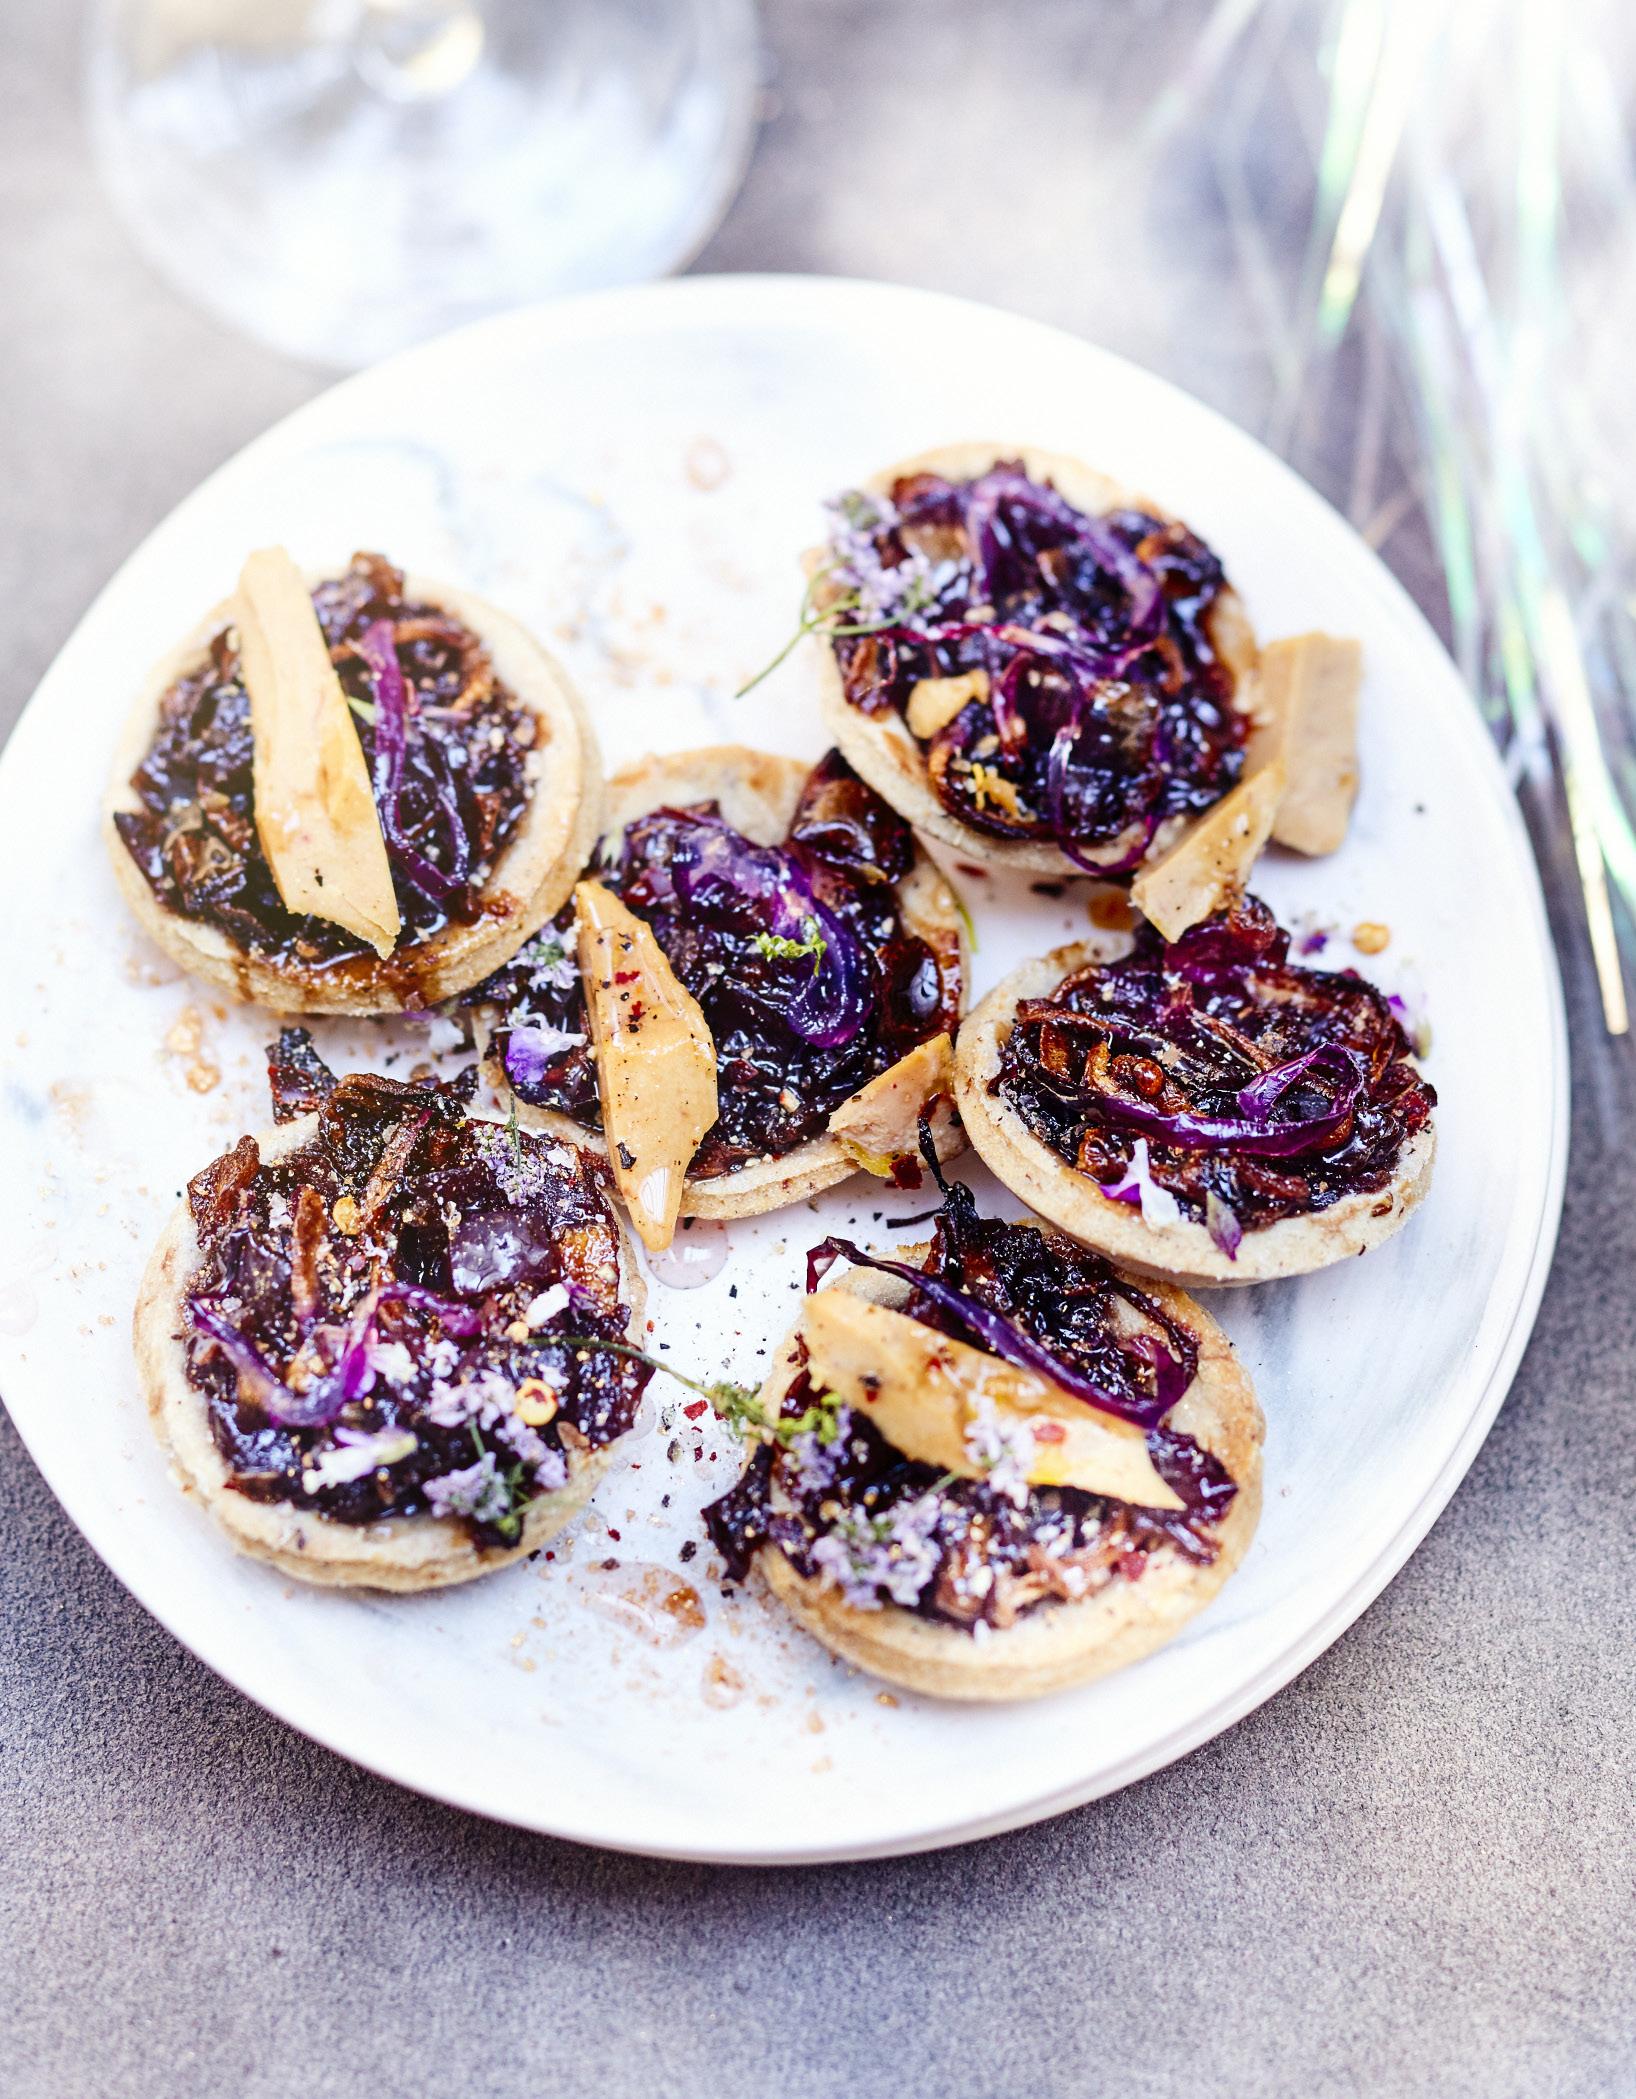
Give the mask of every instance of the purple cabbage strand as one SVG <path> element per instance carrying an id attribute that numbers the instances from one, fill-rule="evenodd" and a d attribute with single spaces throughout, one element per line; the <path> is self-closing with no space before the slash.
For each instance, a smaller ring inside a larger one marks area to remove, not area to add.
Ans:
<path id="1" fill-rule="evenodd" d="M 776 847 L 753 844 L 720 818 L 682 810 L 657 812 L 683 832 L 686 842 L 662 867 L 648 869 L 647 882 L 659 897 L 668 888 L 681 908 L 706 918 L 751 908 L 761 929 L 774 937 L 801 944 L 815 925 L 823 946 L 815 967 L 792 971 L 790 993 L 780 1015 L 798 1038 L 820 1048 L 841 1048 L 852 1041 L 867 1021 L 875 995 L 863 945 L 839 917 L 818 899 L 806 870 L 794 856 Z"/>
<path id="2" fill-rule="evenodd" d="M 1326 1043 L 1267 1072 L 1237 1092 L 1238 1118 L 1206 1116 L 1189 1111 L 1171 1113 L 1150 1104 L 1093 1087 L 1055 1088 L 1063 1097 L 1094 1108 L 1108 1123 L 1182 1148 L 1202 1150 L 1229 1149 L 1266 1157 L 1290 1157 L 1321 1148 L 1333 1139 L 1352 1114 L 1368 1078 L 1367 1064 L 1361 1054 L 1345 1045 Z M 1337 1084 L 1328 1106 L 1314 1114 L 1276 1124 L 1271 1118 L 1280 1100 L 1298 1080 L 1324 1067 Z"/>
<path id="3" fill-rule="evenodd" d="M 456 792 L 440 757 L 423 754 L 423 785 L 431 795 L 447 846 L 448 866 L 441 869 L 413 845 L 407 835 L 402 810 L 408 749 L 408 692 L 397 654 L 392 621 L 383 618 L 368 625 L 357 645 L 371 673 L 375 711 L 372 787 L 386 844 L 394 867 L 416 888 L 435 901 L 446 901 L 464 886 L 470 867 L 470 845 Z"/>
<path id="4" fill-rule="evenodd" d="M 1154 1372 L 1156 1390 L 1152 1396 L 1132 1396 L 1111 1392 L 1004 1314 L 984 1305 L 947 1282 L 909 1264 L 871 1255 L 849 1240 L 828 1237 L 808 1254 L 808 1289 L 813 1289 L 836 1257 L 903 1280 L 925 1300 L 955 1320 L 981 1346 L 1003 1360 L 1048 1379 L 1092 1407 L 1147 1431 L 1155 1428 L 1182 1395 L 1191 1381 L 1185 1369 L 1155 1336 L 1141 1335 L 1131 1342 L 1131 1351 Z"/>

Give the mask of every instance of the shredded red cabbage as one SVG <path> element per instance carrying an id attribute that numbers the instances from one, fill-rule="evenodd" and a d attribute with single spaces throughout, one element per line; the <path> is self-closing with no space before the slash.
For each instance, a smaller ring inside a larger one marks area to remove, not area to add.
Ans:
<path id="1" fill-rule="evenodd" d="M 1049 1081 L 1060 1098 L 1094 1105 L 1108 1123 L 1181 1146 L 1199 1149 L 1230 1149 L 1262 1156 L 1286 1158 L 1329 1144 L 1353 1112 L 1370 1074 L 1366 1059 L 1348 1046 L 1327 1042 L 1272 1069 L 1237 1092 L 1241 1118 L 1210 1117 L 1184 1111 L 1170 1113 L 1125 1095 L 1092 1086 L 1069 1086 Z M 1278 1123 L 1272 1119 L 1278 1103 L 1297 1081 L 1317 1079 L 1321 1075 L 1332 1082 L 1326 1105 L 1313 1113 Z"/>
<path id="2" fill-rule="evenodd" d="M 215 1300 L 195 1296 L 187 1301 L 191 1323 L 208 1335 L 236 1370 L 242 1385 L 271 1418 L 282 1425 L 304 1427 L 323 1425 L 339 1410 L 339 1400 L 332 1412 L 308 1411 L 307 1402 L 313 1395 L 294 1395 L 253 1344 L 241 1334 Z"/>
<path id="3" fill-rule="evenodd" d="M 809 1252 L 807 1288 L 813 1290 L 836 1258 L 897 1277 L 964 1328 L 980 1346 L 1013 1365 L 1045 1377 L 1094 1408 L 1146 1430 L 1155 1429 L 1192 1382 L 1188 1371 L 1156 1337 L 1141 1334 L 1130 1343 L 1130 1351 L 1147 1362 L 1154 1374 L 1155 1392 L 1151 1396 L 1123 1394 L 1109 1391 L 1009 1317 L 981 1303 L 944 1280 L 909 1264 L 874 1256 L 847 1240 L 830 1236 Z"/>
<path id="4" fill-rule="evenodd" d="M 1003 626 L 993 632 L 1016 651 L 989 687 L 993 718 L 1003 749 L 1022 751 L 1034 737 L 1047 742 L 1046 806 L 1052 837 L 1067 857 L 1091 873 L 1106 876 L 1130 871 L 1141 863 L 1158 828 L 1165 777 L 1163 722 L 1157 706 L 1152 707 L 1147 753 L 1125 785 L 1125 810 L 1135 834 L 1126 851 L 1114 858 L 1090 856 L 1080 840 L 1087 829 L 1082 808 L 1086 779 L 1102 783 L 1118 739 L 1096 704 L 1100 693 L 1110 680 L 1118 679 L 1150 643 L 1141 639 L 1115 650 L 1095 647 L 1080 638 Z M 1039 678 L 1041 671 L 1053 674 L 1065 690 L 1059 693 Z"/>
<path id="5" fill-rule="evenodd" d="M 375 1383 L 375 1372 L 369 1358 L 378 1312 L 383 1305 L 399 1301 L 436 1318 L 446 1333 L 467 1339 L 481 1331 L 481 1312 L 416 1285 L 394 1281 L 370 1292 L 360 1303 L 332 1368 L 314 1379 L 305 1392 L 294 1392 L 225 1313 L 220 1300 L 200 1296 L 188 1299 L 190 1320 L 219 1347 L 240 1377 L 241 1383 L 273 1422 L 287 1428 L 314 1429 L 329 1425 L 347 1405 L 367 1395 Z"/>
<path id="6" fill-rule="evenodd" d="M 788 992 L 780 991 L 779 1015 L 796 1036 L 815 1047 L 840 1048 L 851 1042 L 868 1019 L 874 997 L 868 960 L 858 937 L 817 896 L 808 873 L 794 855 L 779 848 L 753 844 L 718 816 L 667 808 L 655 814 L 677 830 L 679 842 L 665 863 L 648 863 L 644 881 L 656 903 L 677 902 L 685 913 L 707 920 L 752 914 L 760 931 L 799 947 L 816 937 L 821 947 L 811 966 L 790 971 Z"/>
<path id="7" fill-rule="evenodd" d="M 1018 462 L 998 464 L 965 488 L 965 523 L 977 585 L 983 598 L 991 603 L 1030 581 L 1040 553 L 1049 550 L 1072 557 L 1081 553 L 1116 582 L 1126 601 L 1121 620 L 1124 649 L 1132 653 L 1156 639 L 1164 623 L 1164 594 L 1157 576 L 1103 522 L 1077 510 L 1053 486 L 1032 480 Z"/>
<path id="8" fill-rule="evenodd" d="M 1354 972 L 1321 972 L 1290 961 L 1288 937 L 1259 899 L 1244 897 L 1168 945 L 1152 926 L 1140 927 L 1127 954 L 1073 971 L 1045 997 L 1021 1001 L 1001 1051 L 998 1092 L 1059 1158 L 1110 1193 L 1125 1193 L 1137 1146 L 1148 1144 L 1150 1177 L 1233 1258 L 1247 1230 L 1326 1207 L 1352 1192 L 1385 1187 L 1406 1144 L 1429 1120 L 1436 1094 L 1408 1061 L 1409 1045 L 1384 996 Z"/>
<path id="9" fill-rule="evenodd" d="M 1218 561 L 1190 535 L 1136 512 L 1090 517 L 1015 462 L 1001 462 L 965 485 L 918 476 L 902 507 L 874 504 L 860 517 L 839 506 L 838 569 L 854 586 L 854 624 L 838 626 L 843 653 L 855 647 L 866 670 L 847 696 L 868 711 L 887 694 L 901 707 L 916 678 L 982 668 L 990 681 L 987 704 L 975 700 L 931 740 L 928 757 L 935 789 L 968 823 L 998 835 L 1049 837 L 1075 865 L 1102 876 L 1126 873 L 1142 863 L 1165 816 L 1209 806 L 1238 776 L 1243 727 L 1230 705 L 1231 677 L 1212 652 L 1207 625 L 1210 607 L 1225 585 Z M 991 727 L 1032 807 L 1000 810 L 957 786 L 948 760 L 979 762 Z M 966 559 L 927 557 L 916 536 L 928 527 L 958 534 Z"/>
<path id="10" fill-rule="evenodd" d="M 357 645 L 371 672 L 375 705 L 373 791 L 392 865 L 424 895 L 442 902 L 463 888 L 470 870 L 470 845 L 457 794 L 440 750 L 428 745 L 417 754 L 413 785 L 425 817 L 443 837 L 448 865 L 440 868 L 410 841 L 406 813 L 410 784 L 405 777 L 408 754 L 407 687 L 398 658 L 392 621 L 381 618 L 365 628 Z"/>
<path id="11" fill-rule="evenodd" d="M 376 1300 L 377 1306 L 392 1302 L 402 1302 L 437 1319 L 445 1332 L 459 1338 L 470 1338 L 481 1332 L 483 1321 L 479 1310 L 421 1286 L 394 1281 L 382 1287 Z"/>
<path id="12" fill-rule="evenodd" d="M 908 626 L 879 630 L 875 638 L 921 645 L 978 642 L 989 664 L 990 708 L 1002 749 L 1014 756 L 1036 740 L 1046 745 L 1046 829 L 1065 856 L 1090 873 L 1103 877 L 1129 872 L 1141 864 L 1162 819 L 1162 799 L 1167 773 L 1162 714 L 1153 706 L 1146 751 L 1123 785 L 1124 826 L 1135 831 L 1130 845 L 1114 857 L 1088 849 L 1108 845 L 1104 825 L 1086 821 L 1085 806 L 1102 796 L 1111 762 L 1129 767 L 1130 754 L 1097 705 L 1103 688 L 1124 676 L 1151 644 L 1151 638 L 1134 639 L 1116 648 L 1098 646 L 1085 639 L 1011 625 L 958 621 L 922 628 Z M 956 722 L 944 734 L 961 734 Z"/>

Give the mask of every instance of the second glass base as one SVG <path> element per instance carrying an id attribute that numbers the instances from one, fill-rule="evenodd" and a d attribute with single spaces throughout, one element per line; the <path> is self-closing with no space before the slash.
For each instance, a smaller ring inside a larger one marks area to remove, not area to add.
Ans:
<path id="1" fill-rule="evenodd" d="M 741 179 L 753 133 L 759 64 L 751 0 L 101 0 L 93 26 L 88 79 L 89 113 L 101 168 L 116 202 L 147 255 L 187 296 L 284 353 L 328 365 L 359 366 L 460 323 L 531 299 L 658 276 L 683 264 L 714 228 Z"/>

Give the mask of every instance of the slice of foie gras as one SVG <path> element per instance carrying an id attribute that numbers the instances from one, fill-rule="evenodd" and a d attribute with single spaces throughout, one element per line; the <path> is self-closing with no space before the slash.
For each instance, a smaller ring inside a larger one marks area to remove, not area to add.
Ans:
<path id="1" fill-rule="evenodd" d="M 1131 901 L 1167 941 L 1174 941 L 1195 924 L 1224 907 L 1247 883 L 1251 870 L 1270 837 L 1287 785 L 1287 730 L 1282 689 L 1255 675 L 1250 697 L 1251 730 L 1245 746 L 1245 772 L 1239 781 L 1221 800 L 1191 823 L 1178 839 L 1137 874 L 1131 885 Z"/>
<path id="2" fill-rule="evenodd" d="M 1272 837 L 1280 844 L 1309 855 L 1333 853 L 1343 844 L 1358 786 L 1357 719 L 1362 673 L 1362 646 L 1357 640 L 1313 632 L 1273 642 L 1261 653 L 1260 680 L 1271 696 L 1269 706 L 1283 721 L 1286 786 L 1275 816 Z"/>
<path id="3" fill-rule="evenodd" d="M 660 1251 L 672 1242 L 689 1163 L 718 1114 L 716 1051 L 700 1007 L 679 981 L 649 926 L 600 883 L 584 880 L 576 886 L 577 950 L 595 1059 L 604 1130 L 613 1176 L 639 1237 L 650 1251 Z"/>
<path id="4" fill-rule="evenodd" d="M 799 1322 L 811 1382 L 872 1420 L 888 1442 L 908 1457 L 969 1479 L 985 1475 L 967 1445 L 968 1430 L 989 1404 L 1001 1432 L 1026 1429 L 1032 1438 L 1025 1476 L 1032 1485 L 1070 1485 L 1138 1507 L 1177 1511 L 1185 1505 L 1154 1468 L 1142 1429 L 1096 1409 L 1052 1381 L 936 1331 L 907 1315 L 836 1287 L 810 1297 Z"/>
<path id="5" fill-rule="evenodd" d="M 828 1118 L 828 1131 L 857 1165 L 878 1178 L 891 1178 L 896 1159 L 917 1153 L 919 1119 L 942 1097 L 953 1098 L 953 1049 L 946 1031 L 915 1048 L 839 1105 Z M 947 1127 L 947 1111 L 933 1118 L 938 1127 Z"/>
<path id="6" fill-rule="evenodd" d="M 986 700 L 990 694 L 988 673 L 980 668 L 957 676 L 923 678 L 911 688 L 904 718 L 910 733 L 921 741 L 930 741 L 974 700 Z"/>
<path id="7" fill-rule="evenodd" d="M 402 927 L 386 847 L 357 730 L 305 582 L 287 550 L 277 547 L 253 552 L 243 566 L 234 607 L 242 675 L 249 698 L 253 741 L 253 785 L 257 830 L 281 899 L 293 914 L 321 916 L 370 944 L 384 958 L 392 953 Z"/>

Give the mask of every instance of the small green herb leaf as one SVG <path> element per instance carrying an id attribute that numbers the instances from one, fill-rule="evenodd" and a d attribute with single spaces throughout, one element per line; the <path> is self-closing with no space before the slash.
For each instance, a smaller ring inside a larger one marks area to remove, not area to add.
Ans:
<path id="1" fill-rule="evenodd" d="M 817 918 L 809 916 L 802 921 L 803 938 L 799 941 L 763 931 L 755 935 L 752 944 L 765 958 L 772 960 L 798 960 L 811 955 L 814 977 L 819 972 L 826 949 L 826 942 Z"/>

